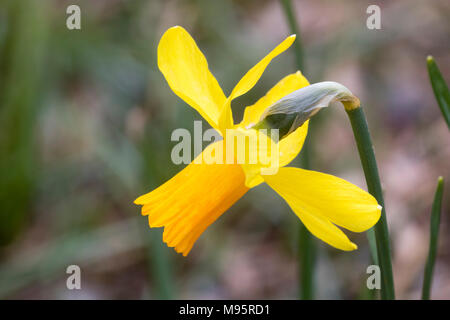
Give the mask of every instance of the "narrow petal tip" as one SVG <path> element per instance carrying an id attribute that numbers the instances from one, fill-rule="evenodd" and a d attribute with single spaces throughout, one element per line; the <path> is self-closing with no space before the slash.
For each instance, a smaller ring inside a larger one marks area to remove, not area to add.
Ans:
<path id="1" fill-rule="evenodd" d="M 184 28 L 178 25 L 176 25 L 171 27 L 167 30 L 183 29 L 184 29 Z"/>
<path id="2" fill-rule="evenodd" d="M 145 195 L 144 195 L 142 196 L 141 196 L 137 198 L 132 202 L 137 205 L 143 205 L 147 203 L 144 201 L 143 200 Z"/>
<path id="3" fill-rule="evenodd" d="M 344 246 L 337 249 L 341 249 L 341 250 L 349 252 L 350 251 L 354 251 L 358 249 L 358 246 L 354 243 L 349 240 L 348 239 L 348 243 Z"/>

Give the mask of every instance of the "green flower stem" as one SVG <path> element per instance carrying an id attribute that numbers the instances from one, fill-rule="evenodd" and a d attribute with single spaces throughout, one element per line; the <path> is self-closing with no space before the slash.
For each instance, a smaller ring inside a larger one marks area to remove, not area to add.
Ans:
<path id="1" fill-rule="evenodd" d="M 311 234 L 300 221 L 298 232 L 298 248 L 299 270 L 299 282 L 300 298 L 306 300 L 310 300 L 314 298 L 314 271 L 316 256 L 315 244 Z M 281 0 L 281 2 L 291 33 L 296 34 L 296 40 L 294 43 L 296 68 L 305 74 L 304 65 L 304 59 L 303 48 L 299 28 L 293 9 L 292 4 L 290 0 Z M 310 169 L 310 139 L 308 136 L 304 143 L 301 155 L 302 167 L 306 169 Z"/>
<path id="2" fill-rule="evenodd" d="M 140 223 L 140 235 L 145 245 L 145 259 L 148 275 L 150 294 L 152 294 L 152 298 L 163 300 L 170 300 L 175 298 L 173 275 L 173 265 L 171 257 L 169 254 L 170 249 L 161 241 L 162 237 L 162 230 L 156 229 L 149 229 L 148 224 L 141 220 Z"/>
<path id="3" fill-rule="evenodd" d="M 281 0 L 284 12 L 289 25 L 290 32 L 297 35 L 296 40 L 294 43 L 296 62 L 297 68 L 303 72 L 305 72 L 304 67 L 304 60 L 303 47 L 301 39 L 299 27 L 296 19 L 291 0 Z"/>
<path id="4" fill-rule="evenodd" d="M 174 298 L 174 286 L 172 277 L 173 273 L 171 260 L 168 254 L 168 247 L 161 241 L 162 237 L 162 232 L 154 232 L 157 230 L 151 230 L 150 239 L 151 247 L 147 248 L 148 259 L 152 261 L 149 263 L 155 284 L 157 296 L 158 299 L 169 300 Z M 149 231 L 150 230 L 146 230 L 148 235 Z"/>
<path id="5" fill-rule="evenodd" d="M 304 300 L 310 300 L 314 298 L 315 291 L 314 288 L 314 272 L 316 257 L 316 251 L 314 239 L 313 239 L 311 234 L 301 222 L 299 225 L 299 233 L 298 235 L 299 239 L 298 248 L 299 260 L 300 290 L 300 298 Z"/>
<path id="6" fill-rule="evenodd" d="M 166 245 L 162 240 L 162 230 L 153 228 L 149 229 L 148 223 L 145 223 L 146 217 L 141 222 L 141 231 L 146 245 L 145 252 L 146 263 L 149 273 L 149 284 L 150 288 L 154 289 L 154 294 L 157 299 L 170 300 L 176 298 L 175 286 L 174 282 L 175 278 L 174 271 L 173 260 L 170 254 L 173 250 Z M 152 142 L 152 139 L 143 139 L 141 147 L 143 159 L 143 164 L 142 173 L 147 185 L 158 185 L 168 179 L 169 173 L 164 174 L 157 170 L 154 154 L 154 150 L 161 149 L 160 146 Z M 153 132 L 150 127 L 145 136 L 151 136 Z"/>
<path id="7" fill-rule="evenodd" d="M 431 84 L 437 101 L 448 127 L 450 128 L 450 93 L 447 85 L 433 57 L 428 55 L 427 60 L 427 66 Z"/>
<path id="8" fill-rule="evenodd" d="M 381 185 L 375 156 L 369 131 L 364 113 L 362 107 L 350 108 L 346 107 L 346 111 L 350 120 L 357 146 L 361 162 L 364 172 L 369 193 L 373 195 L 382 207 L 381 218 L 374 227 L 377 247 L 377 252 L 382 281 L 381 294 L 382 299 L 395 299 L 394 285 L 391 261 L 391 257 L 388 228 L 387 224 L 386 215 Z"/>
<path id="9" fill-rule="evenodd" d="M 11 243 L 30 219 L 31 207 L 33 203 L 33 197 L 38 183 L 41 164 L 37 155 L 36 132 L 42 85 L 41 76 L 45 66 L 45 58 L 49 27 L 46 17 L 47 3 L 36 0 L 24 0 L 22 1 L 4 1 L 0 2 L 2 22 L 0 41 L 0 222 L 0 251 L 4 245 Z"/>
<path id="10" fill-rule="evenodd" d="M 300 221 L 298 225 L 298 243 L 299 275 L 299 280 L 300 298 L 303 300 L 310 300 L 314 299 L 315 293 L 315 285 L 314 281 L 316 256 L 316 248 L 314 239 L 311 233 L 307 229 L 304 224 Z M 305 139 L 301 157 L 302 161 L 302 167 L 306 169 L 310 169 L 310 139 Z"/>
<path id="11" fill-rule="evenodd" d="M 436 258 L 437 250 L 438 237 L 440 221 L 440 216 L 442 203 L 444 184 L 444 179 L 441 177 L 439 177 L 437 186 L 432 207 L 430 229 L 430 234 L 429 251 L 424 273 L 424 277 L 422 293 L 422 300 L 429 300 L 430 298 L 431 285 L 432 281 L 433 270 Z"/>
<path id="12" fill-rule="evenodd" d="M 370 229 L 366 231 L 368 232 L 366 232 L 369 244 L 370 252 L 372 260 L 374 264 L 379 265 L 378 257 L 377 253 L 377 249 L 375 231 L 373 227 Z"/>

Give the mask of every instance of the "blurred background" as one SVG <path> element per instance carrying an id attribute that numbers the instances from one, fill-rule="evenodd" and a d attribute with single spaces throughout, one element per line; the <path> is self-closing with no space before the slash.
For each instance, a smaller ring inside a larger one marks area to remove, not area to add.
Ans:
<path id="1" fill-rule="evenodd" d="M 281 199 L 264 184 L 251 190 L 202 235 L 186 259 L 163 244 L 160 229 L 150 229 L 133 200 L 164 182 L 183 168 L 170 161 L 170 133 L 177 128 L 193 129 L 193 121 L 202 118 L 172 92 L 157 67 L 156 48 L 162 33 L 172 25 L 181 25 L 190 32 L 209 61 L 210 68 L 227 95 L 247 71 L 290 33 L 281 4 L 278 0 L 238 1 L 69 0 L 0 0 L 0 299 L 143 299 L 166 298 L 193 299 L 296 299 L 298 294 L 297 231 L 298 219 Z M 445 0 L 425 1 L 416 0 L 380 2 L 382 30 L 368 30 L 366 25 L 368 1 L 293 1 L 305 52 L 305 75 L 312 83 L 327 80 L 341 82 L 362 100 L 373 138 L 383 186 L 392 244 L 394 276 L 398 298 L 419 299 L 427 251 L 431 205 L 438 175 L 450 178 L 450 135 L 433 95 L 426 68 L 426 55 L 434 55 L 446 81 L 450 82 L 450 2 Z M 310 145 L 311 168 L 344 178 L 365 189 L 365 182 L 349 123 L 341 105 L 320 112 L 311 122 Z M 316 297 L 322 299 L 356 299 L 365 297 L 366 267 L 371 264 L 366 234 L 347 233 L 359 247 L 357 251 L 341 252 L 315 239 L 318 257 L 315 269 Z M 450 299 L 450 251 L 449 220 L 450 196 L 445 188 L 439 246 L 432 291 L 433 299 Z M 234 119 L 240 122 L 245 106 L 252 104 L 285 75 L 296 71 L 293 47 L 272 62 L 258 83 L 249 93 L 233 102 Z M 80 265 L 82 290 L 67 290 L 66 267 Z M 68 30 L 66 9 L 72 3 L 81 7 L 81 30 Z"/>

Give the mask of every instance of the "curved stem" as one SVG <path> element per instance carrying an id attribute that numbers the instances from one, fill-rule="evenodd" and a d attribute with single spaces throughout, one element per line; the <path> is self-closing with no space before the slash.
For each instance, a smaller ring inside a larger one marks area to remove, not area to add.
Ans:
<path id="1" fill-rule="evenodd" d="M 361 106 L 353 109 L 345 108 L 350 120 L 364 173 L 369 193 L 373 195 L 382 207 L 381 218 L 375 226 L 375 233 L 378 259 L 381 272 L 382 283 L 381 294 L 382 299 L 395 299 L 394 285 L 391 261 L 391 254 L 388 229 L 386 215 L 382 191 L 375 155 L 365 115 Z"/>

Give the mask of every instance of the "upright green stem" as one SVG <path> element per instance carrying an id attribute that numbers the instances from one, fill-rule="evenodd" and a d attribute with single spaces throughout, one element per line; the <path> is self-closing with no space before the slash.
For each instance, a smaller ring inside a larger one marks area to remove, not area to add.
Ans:
<path id="1" fill-rule="evenodd" d="M 281 0 L 284 12 L 289 25 L 290 30 L 292 33 L 297 35 L 296 41 L 294 42 L 296 61 L 297 68 L 304 73 L 304 59 L 303 48 L 300 33 L 299 27 L 296 19 L 291 0 Z"/>
<path id="2" fill-rule="evenodd" d="M 155 295 L 157 299 L 169 300 L 176 298 L 174 282 L 174 272 L 173 263 L 169 253 L 171 249 L 166 246 L 166 244 L 161 241 L 162 237 L 162 230 L 156 229 L 149 229 L 148 224 L 141 220 L 142 226 L 143 237 L 146 244 L 146 259 L 147 265 L 150 275 L 150 286 L 154 288 Z M 151 139 L 144 139 L 142 146 L 142 153 L 145 166 L 143 168 L 143 175 L 147 184 L 154 179 L 153 184 L 155 185 L 166 180 L 167 176 L 158 174 L 160 172 L 155 167 L 153 150 L 158 149 L 158 146 L 151 142 Z M 149 131 L 145 134 L 151 135 L 153 131 Z"/>
<path id="3" fill-rule="evenodd" d="M 311 234 L 300 220 L 299 224 L 298 235 L 298 247 L 299 269 L 299 280 L 300 298 L 304 300 L 309 300 L 314 299 L 315 292 L 314 287 L 314 282 L 316 254 L 316 249 L 314 240 Z M 306 169 L 310 169 L 310 139 L 306 139 L 302 151 L 302 167 Z"/>
<path id="4" fill-rule="evenodd" d="M 314 298 L 315 291 L 314 290 L 314 271 L 316 256 L 316 250 L 314 240 L 311 234 L 300 221 L 299 228 L 299 237 L 298 252 L 299 256 L 300 294 L 300 298 L 304 300 L 310 300 Z"/>
<path id="5" fill-rule="evenodd" d="M 430 300 L 430 295 L 431 287 L 433 271 L 436 258 L 437 251 L 438 237 L 440 221 L 440 217 L 443 194 L 444 182 L 443 178 L 439 177 L 437 186 L 432 207 L 430 229 L 430 233 L 429 252 L 424 273 L 424 277 L 422 293 L 422 300 Z"/>
<path id="6" fill-rule="evenodd" d="M 14 240 L 23 227 L 30 219 L 31 207 L 36 186 L 38 182 L 38 176 L 40 163 L 36 141 L 36 133 L 37 117 L 40 104 L 40 93 L 43 86 L 41 75 L 44 70 L 47 38 L 48 34 L 48 23 L 46 13 L 48 9 L 46 1 L 31 0 L 15 1 L 1 1 L 0 7 L 2 23 L 0 41 L 0 222 L 0 248 Z"/>
<path id="7" fill-rule="evenodd" d="M 395 295 L 391 259 L 391 254 L 388 229 L 386 215 L 382 191 L 375 155 L 366 119 L 362 107 L 345 108 L 350 120 L 357 146 L 361 162 L 364 172 L 369 193 L 373 195 L 382 207 L 381 218 L 375 226 L 375 233 L 377 248 L 378 259 L 381 271 L 382 284 L 381 293 L 382 299 L 395 299 Z"/>
<path id="8" fill-rule="evenodd" d="M 314 270 L 316 255 L 314 240 L 311 234 L 301 222 L 299 222 L 298 239 L 299 278 L 299 284 L 300 298 L 302 299 L 309 300 L 314 298 Z M 302 42 L 299 28 L 292 5 L 291 0 L 281 0 L 283 8 L 290 30 L 290 32 L 297 35 L 296 40 L 294 43 L 296 64 L 297 69 L 305 73 L 304 66 L 304 58 Z M 310 142 L 310 138 L 308 136 L 304 143 L 301 156 L 302 163 L 302 167 L 306 169 L 310 169 L 310 150 L 309 146 Z"/>
<path id="9" fill-rule="evenodd" d="M 152 245 L 146 248 L 148 257 L 151 261 L 150 265 L 154 280 L 158 299 L 169 300 L 174 298 L 173 275 L 172 265 L 168 253 L 168 248 L 161 240 L 162 237 L 161 232 L 155 232 L 158 230 L 146 230 L 148 235 L 150 231 L 149 241 Z"/>

